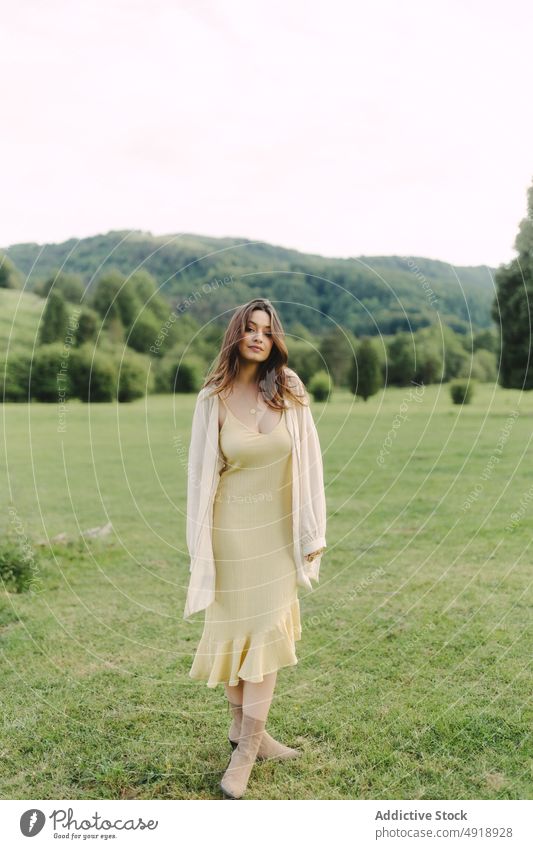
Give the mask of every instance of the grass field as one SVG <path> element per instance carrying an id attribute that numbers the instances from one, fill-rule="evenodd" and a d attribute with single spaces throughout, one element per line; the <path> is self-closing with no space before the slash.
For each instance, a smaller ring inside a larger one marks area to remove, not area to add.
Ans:
<path id="1" fill-rule="evenodd" d="M 303 635 L 297 646 L 298 666 L 281 670 L 267 727 L 276 738 L 305 752 L 297 762 L 257 764 L 246 797 L 286 799 L 512 799 L 533 797 L 532 689 L 532 403 L 529 395 L 483 385 L 465 409 L 451 405 L 447 386 L 429 386 L 416 395 L 409 389 L 390 389 L 365 403 L 338 391 L 327 405 L 313 404 L 324 456 L 328 511 L 328 550 L 322 561 L 320 583 L 310 592 L 300 589 Z M 3 526 L 7 531 L 15 515 L 19 534 L 36 541 L 67 531 L 74 542 L 42 548 L 38 591 L 1 596 L 0 641 L 3 688 L 1 798 L 89 799 L 220 798 L 218 783 L 231 753 L 226 738 L 229 719 L 222 686 L 213 690 L 187 676 L 202 626 L 202 613 L 190 624 L 182 619 L 188 573 L 185 534 L 186 455 L 194 396 L 156 396 L 128 405 L 68 405 L 66 433 L 59 433 L 56 405 L 3 405 Z M 80 531 L 112 520 L 115 534 L 103 541 L 80 541 Z"/>

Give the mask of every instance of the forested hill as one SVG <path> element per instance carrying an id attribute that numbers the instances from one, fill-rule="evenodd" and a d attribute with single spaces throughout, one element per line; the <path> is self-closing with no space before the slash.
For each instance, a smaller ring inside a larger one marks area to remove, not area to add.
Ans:
<path id="1" fill-rule="evenodd" d="M 440 321 L 460 332 L 492 326 L 490 310 L 494 295 L 493 270 L 486 266 L 454 267 L 445 262 L 416 257 L 357 257 L 346 259 L 326 258 L 247 239 L 205 237 L 188 234 L 157 236 L 141 231 L 112 231 L 107 234 L 55 244 L 16 244 L 3 249 L 26 281 L 26 287 L 31 290 L 60 270 L 79 273 L 85 283 L 93 283 L 106 269 L 117 268 L 126 275 L 141 267 L 150 272 L 172 304 L 192 298 L 191 314 L 204 321 L 256 296 L 266 296 L 279 307 L 286 329 L 298 321 L 317 334 L 330 327 L 332 319 L 357 334 L 392 334 L 400 330 L 416 329 Z"/>

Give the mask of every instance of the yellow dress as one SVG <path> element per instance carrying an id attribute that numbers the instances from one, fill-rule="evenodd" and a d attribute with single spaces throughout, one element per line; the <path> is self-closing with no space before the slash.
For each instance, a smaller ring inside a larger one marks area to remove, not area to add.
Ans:
<path id="1" fill-rule="evenodd" d="M 214 499 L 212 541 L 216 572 L 215 600 L 205 611 L 204 629 L 189 674 L 191 678 L 205 680 L 210 688 L 222 682 L 236 687 L 241 679 L 253 682 L 262 682 L 263 676 L 283 667 L 296 665 L 295 642 L 302 637 L 293 548 L 292 515 L 292 464 L 291 439 L 283 412 L 280 420 L 270 433 L 257 433 L 242 423 L 226 406 L 226 416 L 219 435 L 220 446 L 225 462 Z"/>

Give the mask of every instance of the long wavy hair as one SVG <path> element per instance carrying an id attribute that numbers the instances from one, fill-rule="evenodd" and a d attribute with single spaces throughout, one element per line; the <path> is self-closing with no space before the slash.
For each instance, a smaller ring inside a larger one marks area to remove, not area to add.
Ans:
<path id="1" fill-rule="evenodd" d="M 214 386 L 213 394 L 220 394 L 232 385 L 239 372 L 239 344 L 244 336 L 248 322 L 253 311 L 259 309 L 265 311 L 270 317 L 271 334 L 273 343 L 268 360 L 259 363 L 259 389 L 266 404 L 273 409 L 280 410 L 284 408 L 287 400 L 304 405 L 307 400 L 307 394 L 302 382 L 300 387 L 286 371 L 288 360 L 288 351 L 285 341 L 285 333 L 275 308 L 267 298 L 256 298 L 238 307 L 232 316 L 225 332 L 220 351 L 213 369 L 204 382 L 204 387 Z"/>

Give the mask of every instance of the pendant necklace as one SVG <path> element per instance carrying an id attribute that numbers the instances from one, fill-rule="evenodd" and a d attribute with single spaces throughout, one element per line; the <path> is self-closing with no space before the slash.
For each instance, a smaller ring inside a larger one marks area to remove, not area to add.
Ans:
<path id="1" fill-rule="evenodd" d="M 255 415 L 258 411 L 259 410 L 255 407 L 253 407 L 249 409 L 249 411 L 250 413 Z M 256 397 L 257 399 L 257 396 Z"/>

